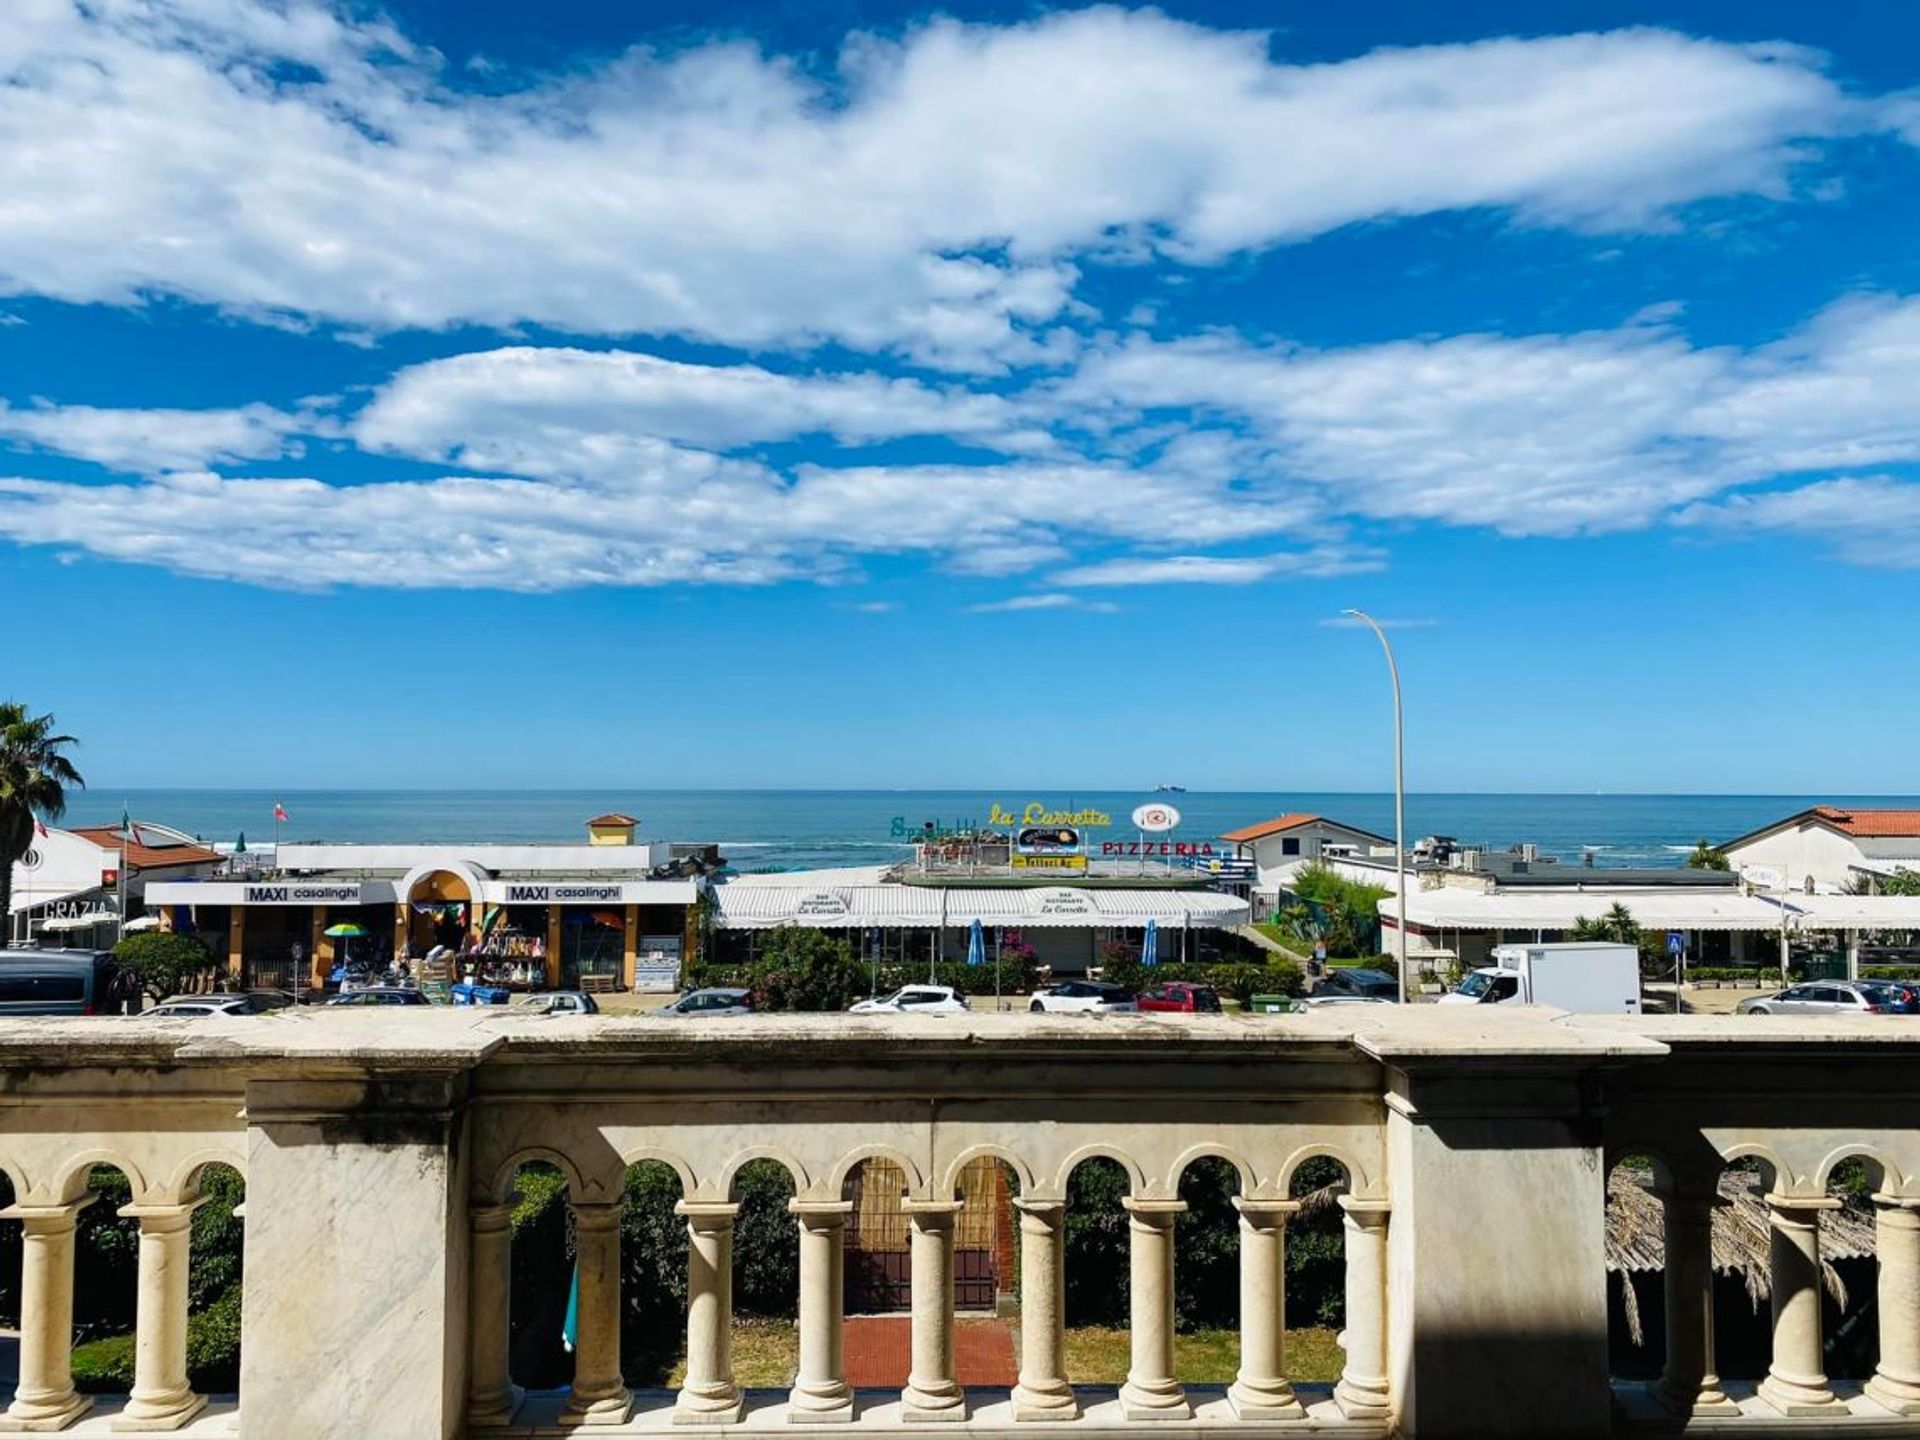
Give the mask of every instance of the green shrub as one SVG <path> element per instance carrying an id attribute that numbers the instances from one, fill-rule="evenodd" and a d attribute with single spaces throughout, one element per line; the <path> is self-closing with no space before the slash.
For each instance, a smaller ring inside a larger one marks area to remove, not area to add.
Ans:
<path id="1" fill-rule="evenodd" d="M 240 1356 L 242 1291 L 237 1286 L 228 1290 L 205 1309 L 189 1314 L 187 1334 L 187 1364 L 190 1385 L 202 1393 L 231 1393 L 238 1385 Z M 71 1353 L 74 1384 L 79 1391 L 95 1394 L 126 1393 L 134 1381 L 136 1336 L 130 1331 L 96 1338 L 74 1347 Z"/>
<path id="2" fill-rule="evenodd" d="M 1863 979 L 1894 980 L 1911 980 L 1920 979 L 1920 967 L 1910 966 L 1866 966 L 1861 968 L 1860 974 Z"/>
<path id="3" fill-rule="evenodd" d="M 187 981 L 213 968 L 217 962 L 210 950 L 197 937 L 161 931 L 152 931 L 125 937 L 113 948 L 114 959 L 121 972 L 137 982 L 142 993 L 155 998 L 164 998 L 182 990 Z"/>
<path id="4" fill-rule="evenodd" d="M 795 1192 L 791 1176 L 779 1162 L 764 1158 L 744 1165 L 735 1180 L 735 1196 L 740 1208 L 735 1220 L 734 1302 L 740 1314 L 777 1317 L 794 1315 L 798 1302 L 798 1229 L 786 1206 Z"/>
<path id="5" fill-rule="evenodd" d="M 750 974 L 755 1008 L 765 1011 L 827 1012 L 842 1011 L 865 993 L 868 976 L 846 941 L 819 929 L 787 925 L 769 932 Z"/>
<path id="6" fill-rule="evenodd" d="M 95 1394 L 125 1393 L 131 1388 L 134 1371 L 135 1336 L 129 1332 L 101 1337 L 75 1346 L 71 1353 L 72 1374 L 75 1388 L 84 1393 Z"/>

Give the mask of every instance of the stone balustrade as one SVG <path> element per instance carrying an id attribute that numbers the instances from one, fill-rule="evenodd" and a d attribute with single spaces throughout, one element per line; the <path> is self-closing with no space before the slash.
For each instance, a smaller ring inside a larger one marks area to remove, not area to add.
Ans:
<path id="1" fill-rule="evenodd" d="M 1920 1027 L 1898 1017 L 1842 1021 L 1556 1017 L 1549 1012 L 1358 1008 L 1297 1017 L 763 1017 L 703 1024 L 410 1011 L 284 1014 L 237 1026 L 105 1019 L 0 1024 L 0 1156 L 22 1230 L 20 1380 L 0 1429 L 381 1439 L 715 1427 L 841 1433 L 923 1425 L 1002 1435 L 1038 1427 L 1228 1429 L 1250 1435 L 1599 1436 L 1640 1426 L 1743 1433 L 1905 1427 L 1920 1413 Z M 647 1160 L 673 1167 L 689 1236 L 685 1384 L 672 1396 L 630 1395 L 620 1372 L 620 1196 L 628 1167 Z M 843 1374 L 843 1256 L 855 1166 L 887 1159 L 905 1178 L 911 1266 L 911 1368 L 900 1393 L 855 1395 Z M 743 1395 L 732 1368 L 731 1257 L 739 1170 L 772 1159 L 793 1176 L 799 1271 L 797 1377 L 785 1395 Z M 1118 1394 L 1068 1383 L 1063 1338 L 1068 1174 L 1095 1155 L 1116 1161 L 1128 1175 L 1130 1367 Z M 525 1397 L 508 1372 L 515 1175 L 530 1160 L 552 1163 L 565 1178 L 579 1268 L 573 1385 L 563 1396 Z M 1230 1387 L 1183 1387 L 1172 1354 L 1180 1174 L 1199 1157 L 1223 1159 L 1239 1172 L 1240 1364 Z M 1019 1378 L 1011 1393 L 964 1390 L 954 1370 L 955 1219 L 963 1170 L 986 1155 L 1014 1177 L 1019 1231 Z M 70 1375 L 75 1227 L 98 1164 L 125 1172 L 140 1233 L 133 1392 L 92 1414 Z M 1772 1368 L 1738 1395 L 1715 1376 L 1708 1242 L 1719 1171 L 1748 1157 L 1763 1167 L 1772 1222 Z M 208 1409 L 186 1383 L 187 1244 L 202 1169 L 232 1165 L 247 1182 L 241 1398 Z M 1285 1353 L 1285 1257 L 1295 1172 L 1322 1155 L 1346 1169 L 1344 1374 L 1331 1388 L 1290 1384 Z M 1647 1156 L 1665 1218 L 1666 1365 L 1657 1385 L 1627 1388 L 1610 1379 L 1604 1232 L 1607 1170 L 1625 1155 Z M 1861 1388 L 1838 1387 L 1823 1374 L 1817 1220 L 1836 1166 L 1856 1156 L 1870 1168 L 1878 1220 L 1879 1371 Z"/>

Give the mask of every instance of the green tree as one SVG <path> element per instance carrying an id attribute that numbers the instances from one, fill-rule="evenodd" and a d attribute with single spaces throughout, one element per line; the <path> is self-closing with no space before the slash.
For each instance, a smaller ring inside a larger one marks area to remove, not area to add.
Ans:
<path id="1" fill-rule="evenodd" d="M 756 1009 L 767 1011 L 797 1011 L 826 1012 L 843 1010 L 864 993 L 867 976 L 847 942 L 821 930 L 805 927 L 788 926 L 769 931 L 749 979 Z"/>
<path id="2" fill-rule="evenodd" d="M 1714 845 L 1703 836 L 1696 843 L 1686 862 L 1687 868 L 1702 870 L 1725 872 L 1732 868 L 1730 859 L 1722 849 Z"/>
<path id="3" fill-rule="evenodd" d="M 84 788 L 84 780 L 63 752 L 77 744 L 74 737 L 55 732 L 53 715 L 32 716 L 19 701 L 0 702 L 0 924 L 6 924 L 12 908 L 12 868 L 30 849 L 36 834 L 36 815 L 51 822 L 64 816 L 70 789 Z"/>
<path id="4" fill-rule="evenodd" d="M 1641 938 L 1641 927 L 1624 904 L 1616 901 L 1599 919 L 1577 918 L 1570 937 L 1577 941 L 1601 941 L 1638 946 Z"/>
<path id="5" fill-rule="evenodd" d="M 114 958 L 122 972 L 138 983 L 142 994 L 159 999 L 178 993 L 189 978 L 203 973 L 217 964 L 215 958 L 200 940 L 191 936 L 156 931 L 124 937 L 114 948 Z"/>

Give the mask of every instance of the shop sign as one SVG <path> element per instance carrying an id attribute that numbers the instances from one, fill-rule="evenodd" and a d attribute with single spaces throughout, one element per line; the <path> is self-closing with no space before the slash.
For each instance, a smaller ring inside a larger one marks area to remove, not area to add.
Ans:
<path id="1" fill-rule="evenodd" d="M 1015 851 L 1021 855 L 1060 855 L 1080 853 L 1083 843 L 1079 830 L 1065 826 L 1035 826 L 1020 830 L 1015 838 Z"/>
<path id="2" fill-rule="evenodd" d="M 513 904 L 586 903 L 618 903 L 624 898 L 620 884 L 509 884 L 506 888 L 506 903 Z"/>
<path id="3" fill-rule="evenodd" d="M 1135 829 L 1147 833 L 1164 833 L 1177 828 L 1182 818 L 1176 807 L 1159 802 L 1151 802 L 1137 807 L 1132 813 L 1131 818 Z"/>
<path id="4" fill-rule="evenodd" d="M 935 842 L 960 838 L 970 838 L 978 834 L 980 827 L 974 820 L 956 819 L 950 824 L 937 820 L 927 820 L 918 828 L 910 826 L 905 816 L 893 816 L 890 821 L 888 836 L 893 839 Z"/>
<path id="5" fill-rule="evenodd" d="M 1016 853 L 1011 858 L 1011 868 L 1017 870 L 1064 872 L 1085 872 L 1089 866 L 1085 853 L 1057 854 L 1038 854 Z"/>
<path id="6" fill-rule="evenodd" d="M 98 898 L 97 896 L 82 896 L 50 901 L 32 911 L 44 920 L 76 918 L 91 914 Z"/>
<path id="7" fill-rule="evenodd" d="M 999 828 L 1047 826 L 1085 828 L 1108 828 L 1113 824 L 1110 813 L 1090 808 L 1071 810 L 1052 809 L 1042 802 L 1035 801 L 1027 803 L 1018 815 L 1009 812 L 996 802 L 990 808 L 988 826 Z"/>
<path id="8" fill-rule="evenodd" d="M 838 918 L 847 916 L 851 911 L 846 897 L 829 891 L 806 894 L 795 905 L 791 915 L 796 919 L 817 918 Z"/>
<path id="9" fill-rule="evenodd" d="M 1103 857 L 1126 858 L 1212 858 L 1216 853 L 1210 842 L 1189 842 L 1134 840 L 1101 842 L 1100 852 Z"/>
<path id="10" fill-rule="evenodd" d="M 1093 916 L 1097 913 L 1091 896 L 1085 891 L 1074 889 L 1052 889 L 1035 892 L 1038 913 L 1043 916 Z"/>
<path id="11" fill-rule="evenodd" d="M 294 884 L 250 885 L 244 887 L 244 903 L 250 905 L 357 904 L 361 898 L 361 887 L 356 884 Z"/>

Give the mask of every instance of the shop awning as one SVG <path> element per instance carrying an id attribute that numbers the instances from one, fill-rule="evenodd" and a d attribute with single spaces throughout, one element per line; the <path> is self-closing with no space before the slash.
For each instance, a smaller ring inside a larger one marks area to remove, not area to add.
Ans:
<path id="1" fill-rule="evenodd" d="M 1803 930 L 1920 930 L 1920 896 L 1854 895 L 1787 895 L 1784 903 L 1798 915 L 1791 923 Z"/>
<path id="2" fill-rule="evenodd" d="M 1140 928 L 1151 918 L 1162 927 L 1216 928 L 1246 924 L 1250 913 L 1246 902 L 1211 891 L 1058 887 L 942 889 L 893 884 L 805 886 L 730 883 L 715 886 L 716 923 L 723 928 L 748 929 L 796 925 L 823 928 L 964 928 L 978 919 L 983 925 L 1014 928 Z"/>
<path id="3" fill-rule="evenodd" d="M 1408 894 L 1410 923 L 1424 930 L 1568 930 L 1583 919 L 1598 919 L 1617 903 L 1623 905 L 1643 929 L 1686 931 L 1777 931 L 1783 922 L 1779 905 L 1760 897 L 1729 892 L 1706 894 L 1688 891 L 1635 891 L 1600 888 L 1584 891 L 1484 893 L 1459 886 Z M 1379 901 L 1379 912 L 1388 922 L 1398 917 L 1396 897 L 1390 896 Z M 1789 913 L 1789 928 L 1798 923 Z M 1796 906 L 1803 897 L 1790 897 Z"/>

